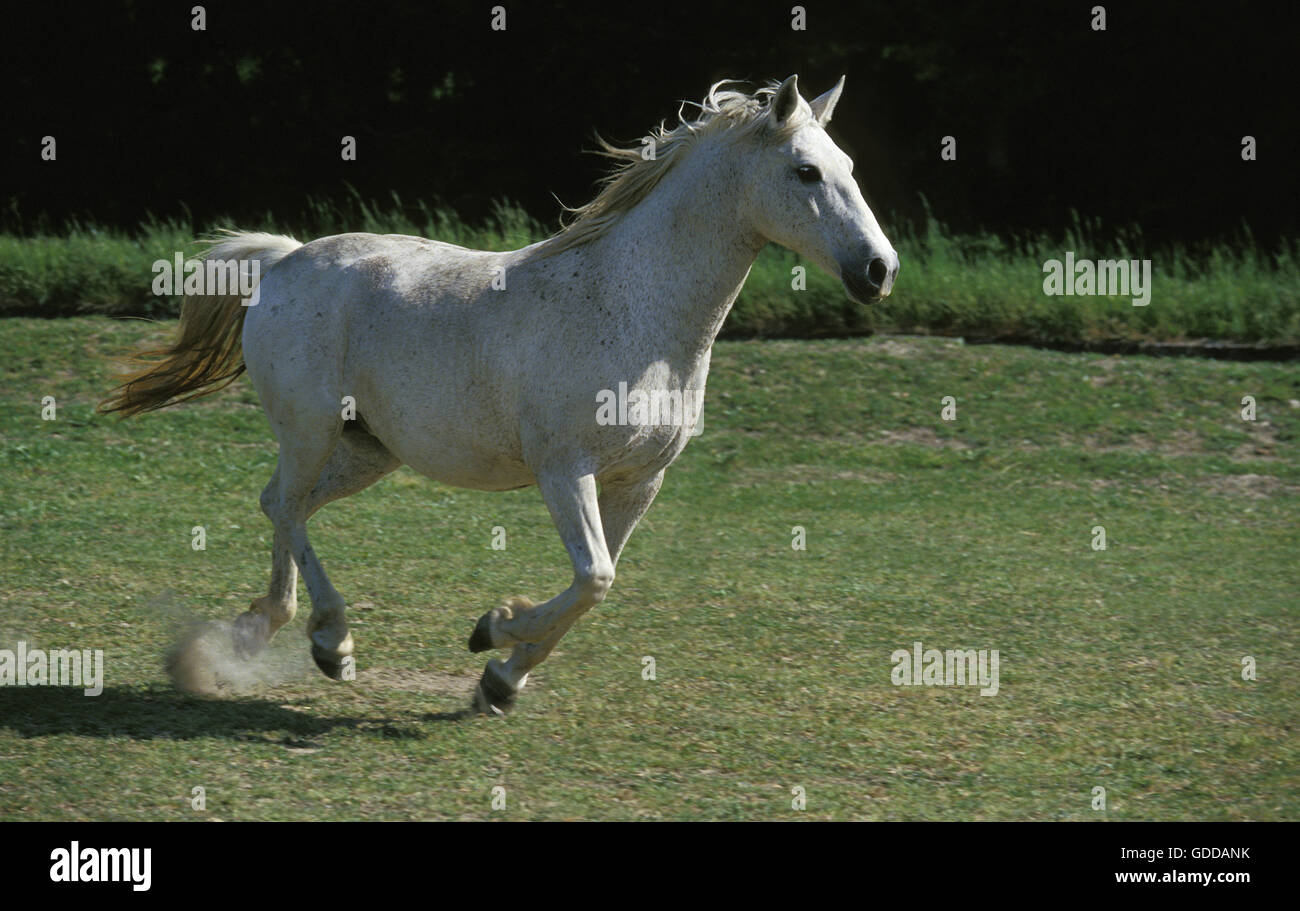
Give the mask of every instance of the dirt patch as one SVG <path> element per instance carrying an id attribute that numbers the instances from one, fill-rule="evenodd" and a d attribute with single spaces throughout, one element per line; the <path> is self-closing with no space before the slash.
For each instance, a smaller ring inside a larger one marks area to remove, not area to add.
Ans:
<path id="1" fill-rule="evenodd" d="M 1084 448 L 1097 453 L 1135 452 L 1180 457 L 1206 454 L 1201 437 L 1196 432 L 1188 430 L 1177 430 L 1167 439 L 1157 440 L 1145 434 L 1134 434 L 1122 443 L 1103 443 L 1101 439 L 1092 435 L 1086 435 L 1081 438 L 1077 438 L 1065 433 L 1058 434 L 1058 445 L 1063 448 L 1071 447 Z"/>
<path id="2" fill-rule="evenodd" d="M 1098 388 L 1108 385 L 1115 379 L 1113 372 L 1120 363 L 1119 359 L 1112 357 L 1105 357 L 1089 365 L 1089 371 L 1100 371 L 1100 373 L 1088 373 L 1084 378 L 1087 383 L 1094 388 Z"/>
<path id="3" fill-rule="evenodd" d="M 905 444 L 920 445 L 930 448 L 964 450 L 971 448 L 967 444 L 957 439 L 941 437 L 933 429 L 926 427 L 910 427 L 899 430 L 882 430 L 874 443 L 889 445 L 901 445 Z"/>
<path id="4" fill-rule="evenodd" d="M 879 484 L 897 482 L 901 476 L 889 472 L 870 470 L 834 470 L 823 466 L 798 464 L 778 469 L 754 467 L 745 468 L 738 472 L 737 482 L 751 486 L 763 484 L 826 482 L 832 481 L 841 482 L 847 481 L 872 484 Z"/>
<path id="5" fill-rule="evenodd" d="M 885 339 L 869 346 L 872 353 L 878 353 L 893 357 L 904 358 L 914 358 L 921 353 L 917 345 L 893 339 Z"/>
<path id="6" fill-rule="evenodd" d="M 1214 492 L 1234 497 L 1262 500 L 1281 495 L 1294 495 L 1300 492 L 1300 487 L 1287 484 L 1274 476 L 1255 474 L 1243 474 L 1239 475 L 1209 475 L 1197 479 L 1197 484 Z"/>
<path id="7" fill-rule="evenodd" d="M 1158 444 L 1157 448 L 1161 453 L 1182 456 L 1201 454 L 1205 452 L 1201 436 L 1194 431 L 1186 430 L 1178 430 L 1173 433 L 1171 439 Z"/>
<path id="8" fill-rule="evenodd" d="M 836 470 L 830 476 L 830 480 L 841 481 L 856 481 L 866 483 L 886 483 L 899 480 L 899 476 L 893 473 L 876 471 L 862 471 Z"/>
<path id="9" fill-rule="evenodd" d="M 1276 448 L 1278 443 L 1276 426 L 1268 421 L 1244 422 L 1244 427 L 1252 438 L 1234 448 L 1231 458 L 1236 461 L 1277 461 Z"/>
<path id="10" fill-rule="evenodd" d="M 1260 500 L 1300 494 L 1300 486 L 1288 484 L 1274 476 L 1255 474 L 1229 475 L 1214 474 L 1188 478 L 1182 476 L 1165 479 L 1158 478 L 1110 479 L 1097 478 L 1074 480 L 1056 479 L 1045 482 L 1043 486 L 1076 490 L 1084 488 L 1094 491 L 1121 489 L 1170 491 L 1180 484 L 1190 484 L 1213 493 L 1234 498 Z"/>
<path id="11" fill-rule="evenodd" d="M 406 670 L 386 668 L 374 669 L 360 667 L 357 673 L 357 681 L 359 685 L 431 695 L 470 698 L 477 683 L 477 676 L 453 674 L 424 670 Z"/>
<path id="12" fill-rule="evenodd" d="M 1172 487 L 1158 478 L 1116 479 L 1090 478 L 1077 481 L 1062 479 L 1055 479 L 1044 482 L 1044 486 L 1074 490 L 1086 488 L 1092 491 L 1098 491 L 1115 489 L 1150 490 L 1170 491 Z"/>

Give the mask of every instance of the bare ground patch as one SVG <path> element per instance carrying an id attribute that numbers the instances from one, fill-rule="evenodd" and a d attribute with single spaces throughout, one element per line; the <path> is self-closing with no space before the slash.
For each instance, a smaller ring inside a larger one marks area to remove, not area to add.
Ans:
<path id="1" fill-rule="evenodd" d="M 1277 461 L 1276 450 L 1278 443 L 1276 426 L 1267 420 L 1243 422 L 1244 429 L 1253 438 L 1240 444 L 1233 450 L 1232 459 L 1238 461 Z"/>
<path id="2" fill-rule="evenodd" d="M 869 469 L 850 470 L 844 469 L 832 469 L 824 466 L 797 464 L 777 469 L 765 467 L 745 467 L 737 472 L 737 482 L 749 486 L 784 482 L 791 483 L 805 483 L 821 481 L 853 481 L 870 484 L 880 484 L 900 481 L 900 476 L 894 473 Z"/>
<path id="3" fill-rule="evenodd" d="M 871 353 L 878 353 L 893 357 L 906 358 L 912 358 L 918 356 L 921 352 L 919 346 L 914 343 L 891 338 L 870 344 Z"/>
<path id="4" fill-rule="evenodd" d="M 357 682 L 362 685 L 430 695 L 470 698 L 477 683 L 477 677 L 463 674 L 453 674 L 427 670 L 410 670 L 386 668 L 360 668 L 357 673 Z"/>
<path id="5" fill-rule="evenodd" d="M 1145 434 L 1133 434 L 1122 442 L 1105 441 L 1096 435 L 1075 436 L 1067 432 L 1057 432 L 1054 446 L 1059 449 L 1083 448 L 1095 453 L 1115 453 L 1132 452 L 1180 457 L 1187 457 L 1207 454 L 1202 437 L 1193 430 L 1177 430 L 1167 439 L 1157 439 Z M 1014 446 L 1019 451 L 1040 451 L 1047 447 L 1029 440 L 1022 440 Z"/>
<path id="6" fill-rule="evenodd" d="M 1104 357 L 1089 365 L 1090 372 L 1084 376 L 1084 381 L 1094 388 L 1100 388 L 1110 384 L 1115 379 L 1114 372 L 1116 367 L 1120 365 L 1120 360 L 1115 357 Z M 1100 371 L 1100 373 L 1094 373 L 1090 371 Z"/>
<path id="7" fill-rule="evenodd" d="M 1193 430 L 1177 430 L 1167 439 L 1159 440 L 1145 434 L 1132 434 L 1125 442 L 1119 443 L 1103 444 L 1094 437 L 1085 437 L 1081 444 L 1087 448 L 1102 453 L 1123 452 L 1138 452 L 1181 457 L 1205 454 L 1202 438 Z"/>
<path id="8" fill-rule="evenodd" d="M 1212 474 L 1192 477 L 1181 476 L 1160 478 L 1122 479 L 1095 478 L 1074 480 L 1056 479 L 1045 482 L 1048 487 L 1076 490 L 1084 488 L 1094 491 L 1121 489 L 1152 491 L 1169 491 L 1178 485 L 1190 485 L 1209 492 L 1232 498 L 1264 500 L 1280 496 L 1294 496 L 1300 493 L 1300 486 L 1289 484 L 1274 476 L 1255 474 L 1229 475 Z"/>
<path id="9" fill-rule="evenodd" d="M 1044 486 L 1055 488 L 1075 490 L 1086 488 L 1092 491 L 1110 490 L 1120 488 L 1138 490 L 1157 490 L 1168 491 L 1172 488 L 1164 479 L 1158 478 L 1124 479 L 1096 478 L 1074 480 L 1060 479 L 1054 479 L 1044 482 Z"/>
<path id="10" fill-rule="evenodd" d="M 1195 479 L 1197 485 L 1214 492 L 1233 497 L 1262 500 L 1280 496 L 1291 496 L 1300 493 L 1300 487 L 1286 483 L 1274 476 L 1255 474 L 1243 474 L 1239 475 L 1208 475 Z"/>
<path id="11" fill-rule="evenodd" d="M 869 442 L 887 445 L 901 445 L 908 444 L 925 446 L 929 448 L 965 450 L 970 448 L 967 444 L 957 439 L 941 437 L 933 429 L 926 427 L 909 427 L 898 430 L 880 430 L 877 438 Z"/>

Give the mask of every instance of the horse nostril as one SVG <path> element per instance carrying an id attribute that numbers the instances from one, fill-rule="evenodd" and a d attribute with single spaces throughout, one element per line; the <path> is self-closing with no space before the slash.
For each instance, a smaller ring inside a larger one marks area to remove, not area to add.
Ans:
<path id="1" fill-rule="evenodd" d="M 868 279 L 874 286 L 878 288 L 882 287 L 889 273 L 889 268 L 883 259 L 879 258 L 875 258 L 870 263 L 867 270 L 867 275 Z"/>

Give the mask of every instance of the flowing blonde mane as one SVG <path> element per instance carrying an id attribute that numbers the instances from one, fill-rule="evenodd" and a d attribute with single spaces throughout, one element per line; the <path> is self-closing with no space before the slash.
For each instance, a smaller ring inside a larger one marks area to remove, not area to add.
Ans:
<path id="1" fill-rule="evenodd" d="M 597 135 L 598 153 L 617 164 L 600 182 L 601 188 L 596 197 L 583 206 L 564 209 L 572 218 L 559 232 L 546 241 L 539 252 L 548 256 L 602 237 L 620 216 L 648 196 L 664 175 L 702 139 L 725 132 L 733 133 L 738 139 L 761 133 L 773 139 L 785 138 L 802 124 L 803 119 L 797 115 L 776 127 L 771 124 L 770 103 L 780 83 L 771 82 L 751 94 L 722 88 L 736 80 L 723 80 L 714 84 L 701 103 L 683 102 L 678 111 L 679 124 L 669 130 L 663 122 L 648 135 L 653 140 L 654 158 L 643 158 L 644 144 L 626 148 L 616 147 Z M 688 104 L 699 109 L 699 116 L 688 121 L 683 112 Z"/>

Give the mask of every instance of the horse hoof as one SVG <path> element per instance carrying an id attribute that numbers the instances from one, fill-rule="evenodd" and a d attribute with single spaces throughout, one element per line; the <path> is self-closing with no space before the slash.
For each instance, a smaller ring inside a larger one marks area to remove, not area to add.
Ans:
<path id="1" fill-rule="evenodd" d="M 347 672 L 351 663 L 354 645 L 350 632 L 345 634 L 341 642 L 332 648 L 324 646 L 316 640 L 323 635 L 320 630 L 312 635 L 311 654 L 317 665 L 325 675 L 335 680 L 354 679 L 354 675 Z"/>
<path id="2" fill-rule="evenodd" d="M 312 657 L 319 668 L 327 677 L 336 680 L 342 680 L 344 664 L 346 656 L 342 656 L 313 644 L 311 650 Z"/>
<path id="3" fill-rule="evenodd" d="M 478 713 L 491 716 L 504 716 L 516 706 L 517 693 L 497 671 L 490 661 L 485 668 L 474 695 L 474 708 Z"/>
<path id="4" fill-rule="evenodd" d="M 311 652 L 314 661 L 325 675 L 336 680 L 355 679 L 355 675 L 347 673 L 350 668 L 354 645 L 351 633 L 344 628 L 342 638 L 338 639 L 338 628 L 322 627 L 310 632 Z"/>
<path id="5" fill-rule="evenodd" d="M 468 645 L 469 649 L 473 654 L 493 649 L 490 627 L 491 612 L 487 612 L 479 619 L 470 637 Z"/>

